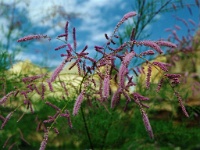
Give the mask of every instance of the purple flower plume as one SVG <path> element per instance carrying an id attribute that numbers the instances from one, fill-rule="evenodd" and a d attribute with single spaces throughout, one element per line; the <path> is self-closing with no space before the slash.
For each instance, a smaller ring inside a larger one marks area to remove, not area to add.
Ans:
<path id="1" fill-rule="evenodd" d="M 149 98 L 143 96 L 138 93 L 134 92 L 133 95 L 134 98 L 139 100 L 144 101 L 149 100 Z"/>
<path id="2" fill-rule="evenodd" d="M 183 101 L 181 97 L 178 92 L 176 92 L 174 93 L 178 100 L 182 110 L 186 117 L 189 117 L 189 115 L 186 110 L 184 104 L 183 106 Z"/>
<path id="3" fill-rule="evenodd" d="M 42 75 L 37 75 L 23 78 L 22 80 L 24 83 L 29 82 L 31 82 L 35 80 L 43 77 L 47 75 L 48 74 L 40 74 Z"/>
<path id="4" fill-rule="evenodd" d="M 142 109 L 142 116 L 145 127 L 147 132 L 148 132 L 151 139 L 154 139 L 154 136 L 152 128 L 147 115 Z"/>
<path id="5" fill-rule="evenodd" d="M 76 37 L 76 30 L 77 29 L 73 28 L 73 40 L 74 44 L 73 42 L 74 46 L 74 48 L 75 50 L 77 46 Z"/>
<path id="6" fill-rule="evenodd" d="M 118 75 L 118 79 L 119 85 L 122 89 L 123 88 L 125 83 L 125 76 L 127 73 L 127 69 L 125 64 L 123 63 L 122 63 L 119 69 Z"/>
<path id="7" fill-rule="evenodd" d="M 50 38 L 46 35 L 30 35 L 26 36 L 17 40 L 17 42 L 22 42 L 35 39 L 48 38 L 50 41 Z"/>
<path id="8" fill-rule="evenodd" d="M 130 12 L 124 15 L 122 19 L 119 21 L 114 30 L 113 36 L 115 34 L 120 25 L 124 23 L 126 20 L 137 15 L 137 13 L 133 11 L 131 12 Z"/>
<path id="9" fill-rule="evenodd" d="M 161 88 L 162 84 L 163 86 L 164 78 L 161 78 L 161 79 L 158 84 L 157 87 L 156 92 L 159 92 Z"/>
<path id="10" fill-rule="evenodd" d="M 154 55 L 155 54 L 153 50 L 147 50 L 147 51 L 140 53 L 140 56 L 150 55 Z"/>
<path id="11" fill-rule="evenodd" d="M 49 81 L 51 82 L 55 81 L 56 77 L 57 77 L 64 67 L 66 63 L 66 61 L 63 61 L 55 70 L 52 75 Z"/>
<path id="12" fill-rule="evenodd" d="M 109 88 L 110 82 L 110 75 L 108 74 L 106 74 L 103 82 L 103 94 L 104 98 L 108 98 L 109 97 L 109 93 L 110 87 Z"/>
<path id="13" fill-rule="evenodd" d="M 47 101 L 45 103 L 49 106 L 58 111 L 62 110 L 55 105 Z"/>
<path id="14" fill-rule="evenodd" d="M 135 55 L 134 51 L 129 52 L 131 53 L 126 54 L 124 58 L 122 64 L 123 62 L 126 66 L 129 65 L 129 64 L 131 60 Z"/>
<path id="15" fill-rule="evenodd" d="M 119 82 L 119 86 L 122 88 L 124 88 L 125 76 L 127 75 L 128 71 L 128 66 L 131 60 L 135 55 L 135 54 L 132 50 L 130 53 L 126 54 L 124 58 L 123 59 L 123 60 L 119 69 L 118 76 Z"/>
<path id="16" fill-rule="evenodd" d="M 171 64 L 160 62 L 153 62 L 153 64 L 157 66 L 161 69 L 166 72 L 168 72 L 168 68 L 167 67 L 171 66 Z"/>
<path id="17" fill-rule="evenodd" d="M 166 46 L 171 48 L 175 48 L 178 47 L 174 44 L 168 41 L 156 41 L 155 43 L 159 45 L 160 46 Z"/>
<path id="18" fill-rule="evenodd" d="M 159 45 L 152 41 L 147 41 L 149 40 L 145 41 L 138 42 L 139 46 L 141 44 L 142 45 L 150 47 L 154 49 L 160 54 L 164 53 L 163 52 L 159 46 Z"/>
<path id="19" fill-rule="evenodd" d="M 149 89 L 150 85 L 150 81 L 152 69 L 150 65 L 148 67 L 147 75 L 146 84 L 146 88 Z"/>
<path id="20" fill-rule="evenodd" d="M 47 144 L 48 138 L 48 131 L 49 133 L 48 129 L 44 134 L 44 137 L 42 143 L 41 141 L 40 149 L 38 150 L 45 150 Z"/>
<path id="21" fill-rule="evenodd" d="M 122 94 L 122 90 L 123 89 L 119 88 L 117 90 L 113 95 L 111 101 L 111 108 L 114 108 L 117 103 L 118 103 L 120 99 L 120 95 Z"/>
<path id="22" fill-rule="evenodd" d="M 69 40 L 68 39 L 68 28 L 69 22 L 67 20 L 65 27 L 65 32 L 66 36 L 65 37 L 65 41 Z"/>
<path id="23" fill-rule="evenodd" d="M 4 127 L 11 117 L 13 113 L 14 112 L 10 112 L 6 117 L 4 120 L 4 121 L 1 126 L 1 129 L 5 128 Z"/>
<path id="24" fill-rule="evenodd" d="M 74 116 L 77 115 L 80 108 L 82 101 L 83 103 L 84 95 L 84 91 L 82 91 L 76 100 L 73 110 L 73 114 Z"/>
<path id="25" fill-rule="evenodd" d="M 58 47 L 55 48 L 56 51 L 60 49 L 64 48 L 68 45 L 65 44 L 63 45 L 62 45 Z"/>
<path id="26" fill-rule="evenodd" d="M 0 99 L 0 105 L 6 102 L 7 99 L 13 94 L 14 94 L 14 91 L 9 92 L 7 95 L 6 95 Z"/>
<path id="27" fill-rule="evenodd" d="M 121 22 L 123 22 L 128 19 L 132 17 L 137 15 L 137 13 L 133 11 L 131 12 L 130 12 L 124 15 L 122 19 L 121 18 Z"/>

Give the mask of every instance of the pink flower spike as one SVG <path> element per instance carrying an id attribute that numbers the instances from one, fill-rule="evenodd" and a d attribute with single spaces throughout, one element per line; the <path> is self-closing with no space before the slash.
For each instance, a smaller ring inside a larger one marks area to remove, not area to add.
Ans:
<path id="1" fill-rule="evenodd" d="M 151 139 L 154 139 L 154 136 L 152 128 L 147 115 L 142 109 L 142 115 L 144 124 L 147 131 Z"/>
<path id="2" fill-rule="evenodd" d="M 182 29 L 181 28 L 180 26 L 176 25 L 173 26 L 178 30 Z"/>
<path id="3" fill-rule="evenodd" d="M 68 48 L 69 48 L 69 52 L 72 52 L 73 50 L 70 44 L 67 44 Z"/>
<path id="4" fill-rule="evenodd" d="M 64 67 L 66 63 L 64 60 L 55 70 L 51 76 L 50 81 L 51 82 L 55 81 L 55 80 Z"/>
<path id="5" fill-rule="evenodd" d="M 147 50 L 147 51 L 140 53 L 140 56 L 150 55 L 154 55 L 155 54 L 153 50 Z"/>
<path id="6" fill-rule="evenodd" d="M 169 79 L 180 78 L 182 76 L 179 74 L 165 74 L 165 77 L 166 75 Z"/>
<path id="7" fill-rule="evenodd" d="M 137 15 L 137 13 L 133 11 L 131 12 L 130 12 L 124 15 L 121 21 L 122 22 L 123 22 L 129 18 L 130 18 Z"/>
<path id="8" fill-rule="evenodd" d="M 152 69 L 150 65 L 148 67 L 147 75 L 146 84 L 146 88 L 149 89 L 150 85 L 150 81 Z"/>
<path id="9" fill-rule="evenodd" d="M 163 79 L 162 77 L 158 84 L 156 91 L 157 92 L 159 92 L 164 81 L 164 77 Z"/>
<path id="10" fill-rule="evenodd" d="M 182 110 L 186 117 L 189 117 L 189 115 L 186 110 L 184 105 L 183 104 L 182 98 L 181 97 L 178 92 L 176 92 L 174 93 L 178 100 Z"/>
<path id="11" fill-rule="evenodd" d="M 134 99 L 139 99 L 137 100 L 146 101 L 150 99 L 148 98 L 143 96 L 138 93 L 134 92 L 133 95 Z"/>
<path id="12" fill-rule="evenodd" d="M 123 89 L 119 88 L 117 90 L 113 95 L 111 101 L 111 108 L 114 108 L 117 103 L 118 103 L 120 99 L 120 95 L 122 94 L 122 90 Z"/>
<path id="13" fill-rule="evenodd" d="M 172 66 L 170 64 L 159 62 L 153 62 L 153 64 L 157 66 L 161 69 L 166 72 L 168 72 L 168 68 L 166 67 Z"/>
<path id="14" fill-rule="evenodd" d="M 68 39 L 68 28 L 69 22 L 67 20 L 65 27 L 65 41 L 69 40 Z"/>
<path id="15" fill-rule="evenodd" d="M 132 11 L 133 12 L 130 12 L 124 15 L 122 19 L 119 21 L 114 30 L 113 34 L 114 36 L 117 31 L 120 25 L 124 23 L 125 21 L 131 17 L 135 16 L 136 14 L 137 16 L 136 12 Z"/>
<path id="16" fill-rule="evenodd" d="M 35 80 L 43 77 L 47 75 L 48 74 L 42 74 L 40 75 L 32 76 L 23 78 L 22 80 L 24 83 L 29 82 L 31 82 Z"/>
<path id="17" fill-rule="evenodd" d="M 160 46 L 166 46 L 171 48 L 175 48 L 178 47 L 174 44 L 168 41 L 156 41 L 155 43 L 159 45 Z"/>
<path id="18" fill-rule="evenodd" d="M 94 46 L 95 49 L 103 50 L 104 48 L 105 47 L 99 46 Z"/>
<path id="19" fill-rule="evenodd" d="M 106 74 L 103 82 L 103 96 L 104 98 L 108 98 L 109 96 L 110 86 L 109 88 L 110 82 L 110 75 L 108 74 Z"/>
<path id="20" fill-rule="evenodd" d="M 39 35 L 29 35 L 19 39 L 19 40 L 16 41 L 18 42 L 22 42 L 35 39 L 48 38 L 50 40 L 51 40 L 47 35 L 43 35 L 37 34 Z"/>
<path id="21" fill-rule="evenodd" d="M 77 115 L 79 110 L 81 106 L 82 101 L 83 103 L 84 95 L 84 91 L 82 91 L 76 100 L 73 110 L 73 114 L 74 116 Z"/>
<path id="22" fill-rule="evenodd" d="M 73 38 L 74 48 L 75 50 L 77 46 L 76 35 L 76 30 L 77 29 L 73 28 Z"/>
<path id="23" fill-rule="evenodd" d="M 123 62 L 126 66 L 127 67 L 131 60 L 135 55 L 134 51 L 129 52 L 131 53 L 126 54 L 124 58 L 122 64 Z"/>
<path id="24" fill-rule="evenodd" d="M 6 117 L 4 121 L 1 126 L 1 128 L 2 130 L 11 117 L 13 113 L 14 112 L 10 112 Z"/>
<path id="25" fill-rule="evenodd" d="M 47 144 L 48 138 L 48 131 L 49 133 L 48 129 L 44 134 L 44 137 L 42 143 L 41 141 L 40 149 L 38 150 L 45 150 Z"/>
<path id="26" fill-rule="evenodd" d="M 64 44 L 66 45 L 62 45 L 54 49 L 56 50 L 56 51 L 60 49 L 64 48 L 68 45 Z"/>
<path id="27" fill-rule="evenodd" d="M 47 101 L 44 103 L 46 104 L 54 109 L 58 111 L 62 110 L 55 105 Z"/>
<path id="28" fill-rule="evenodd" d="M 152 41 L 142 41 L 137 44 L 141 44 L 147 46 L 148 46 L 154 49 L 159 53 L 162 54 L 163 52 L 159 46 L 159 45 Z"/>
<path id="29" fill-rule="evenodd" d="M 53 89 L 53 87 L 51 81 L 47 80 L 48 85 L 51 92 L 55 91 Z"/>
<path id="30" fill-rule="evenodd" d="M 125 64 L 123 63 L 122 63 L 119 69 L 118 76 L 119 86 L 122 88 L 124 88 L 125 80 L 125 76 L 127 73 L 127 69 Z"/>
<path id="31" fill-rule="evenodd" d="M 192 19 L 189 19 L 189 21 L 195 28 L 196 24 Z"/>
<path id="32" fill-rule="evenodd" d="M 2 98 L 0 100 L 0 105 L 6 102 L 9 97 L 13 94 L 14 94 L 14 91 L 12 91 L 10 92 Z"/>

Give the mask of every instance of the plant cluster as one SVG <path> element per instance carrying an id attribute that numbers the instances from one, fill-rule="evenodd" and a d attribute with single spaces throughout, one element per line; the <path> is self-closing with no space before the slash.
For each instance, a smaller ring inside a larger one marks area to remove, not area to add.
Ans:
<path id="1" fill-rule="evenodd" d="M 44 103 L 56 111 L 53 115 L 49 116 L 43 121 L 38 123 L 38 130 L 44 130 L 44 136 L 39 149 L 44 150 L 48 142 L 50 130 L 59 135 L 59 130 L 56 123 L 59 118 L 65 118 L 68 122 L 69 128 L 73 128 L 73 123 L 71 120 L 71 115 L 76 116 L 81 112 L 84 122 L 91 148 L 93 147 L 86 121 L 84 115 L 82 104 L 90 97 L 104 107 L 108 114 L 119 106 L 123 106 L 125 112 L 132 103 L 138 106 L 147 132 L 152 140 L 154 137 L 153 131 L 146 111 L 149 107 L 147 103 L 150 100 L 147 95 L 141 95 L 143 94 L 130 90 L 138 86 L 133 80 L 138 77 L 138 73 L 142 70 L 131 67 L 132 60 L 133 58 L 145 60 L 148 67 L 147 73 L 145 71 L 146 77 L 145 87 L 147 91 L 151 85 L 151 80 L 152 68 L 156 68 L 161 76 L 160 82 L 159 82 L 155 91 L 159 92 L 164 81 L 168 82 L 182 109 L 182 110 L 186 117 L 190 117 L 185 108 L 180 93 L 176 90 L 176 86 L 180 83 L 181 74 L 173 74 L 167 73 L 171 64 L 157 61 L 150 62 L 143 56 L 157 55 L 161 55 L 164 53 L 161 47 L 166 47 L 172 49 L 176 49 L 176 45 L 168 41 L 161 40 L 155 41 L 145 40 L 139 41 L 135 39 L 135 29 L 133 26 L 129 41 L 123 42 L 120 46 L 116 48 L 116 40 L 120 37 L 117 34 L 119 27 L 127 20 L 137 15 L 136 12 L 129 12 L 123 16 L 123 17 L 117 24 L 111 36 L 105 35 L 107 41 L 104 46 L 94 46 L 94 50 L 101 56 L 98 60 L 90 57 L 87 44 L 81 51 L 77 51 L 76 30 L 74 27 L 72 33 L 73 44 L 68 43 L 69 34 L 69 23 L 67 20 L 64 32 L 63 34 L 58 35 L 58 39 L 62 40 L 64 44 L 54 49 L 57 51 L 65 48 L 65 52 L 60 56 L 64 59 L 59 66 L 55 69 L 51 75 L 47 74 L 42 74 L 23 78 L 22 81 L 26 86 L 24 90 L 16 89 L 11 91 L 0 99 L 0 103 L 1 107 L 6 107 L 11 97 L 15 97 L 9 103 L 15 103 L 15 98 L 19 97 L 24 100 L 14 108 L 8 114 L 0 115 L 0 119 L 2 122 L 1 129 L 3 129 L 12 117 L 15 111 L 25 106 L 33 114 L 37 106 L 33 106 L 35 100 L 31 99 L 30 94 L 36 92 Z M 67 102 L 64 106 L 57 106 L 46 99 L 44 94 L 48 91 L 55 92 L 53 82 L 60 82 L 64 91 L 67 93 L 66 83 L 59 80 L 59 75 L 64 68 L 69 62 L 73 62 L 69 69 L 70 70 L 77 65 L 78 70 L 78 74 L 81 78 L 80 84 L 76 87 L 77 91 L 77 97 L 74 104 L 72 113 L 71 111 L 70 113 Z M 35 39 L 45 38 L 50 39 L 47 35 L 30 35 L 19 39 L 18 42 L 22 42 Z M 138 52 L 134 49 L 141 46 L 147 46 L 149 49 L 142 52 Z M 111 80 L 114 81 L 117 86 L 117 91 L 111 91 Z M 42 80 L 40 85 L 36 85 L 34 82 L 38 80 Z M 120 62 L 120 66 L 116 66 L 116 61 Z M 23 118 L 23 114 L 19 120 L 19 121 Z M 124 101 L 121 100 L 123 96 Z"/>

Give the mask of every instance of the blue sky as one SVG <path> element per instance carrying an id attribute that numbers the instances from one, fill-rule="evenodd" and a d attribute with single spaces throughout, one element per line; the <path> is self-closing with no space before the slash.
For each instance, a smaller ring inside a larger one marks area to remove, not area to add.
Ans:
<path id="1" fill-rule="evenodd" d="M 132 11 L 136 11 L 138 10 L 133 10 L 134 6 L 134 0 L 48 0 L 25 0 L 21 2 L 16 4 L 17 8 L 26 10 L 26 14 L 29 19 L 29 25 L 31 24 L 34 30 L 27 30 L 23 35 L 36 34 L 46 34 L 52 38 L 52 42 L 45 41 L 41 42 L 31 41 L 25 51 L 21 52 L 16 58 L 23 59 L 29 59 L 33 62 L 50 66 L 50 67 L 54 67 L 61 63 L 62 59 L 60 56 L 60 53 L 64 53 L 64 48 L 62 51 L 56 52 L 54 50 L 55 47 L 63 44 L 62 42 L 56 39 L 56 35 L 62 34 L 64 32 L 64 28 L 66 20 L 65 16 L 60 16 L 60 14 L 73 13 L 78 14 L 78 17 L 70 20 L 70 26 L 69 28 L 71 32 L 73 27 L 76 27 L 78 48 L 80 51 L 86 45 L 88 45 L 88 49 L 91 54 L 95 54 L 93 48 L 96 45 L 103 45 L 106 41 L 104 35 L 106 33 L 110 35 L 118 21 L 122 18 L 125 13 Z M 186 34 L 186 29 L 183 24 L 175 19 L 172 15 L 175 15 L 186 20 L 190 18 L 194 20 L 198 25 L 199 21 L 199 11 L 196 6 L 195 8 L 191 7 L 192 9 L 193 15 L 191 16 L 187 8 L 180 11 L 176 11 L 160 14 L 155 17 L 155 23 L 150 24 L 146 27 L 145 32 L 148 33 L 152 33 L 148 40 L 157 40 L 161 38 L 167 38 L 169 33 L 163 31 L 167 28 L 174 28 L 175 23 L 183 29 L 177 32 L 180 36 Z M 196 2 L 193 0 L 188 0 L 186 1 L 193 4 Z M 0 18 L 1 24 L 7 22 Z M 134 21 L 130 18 L 127 23 L 131 23 Z M 24 24 L 24 29 L 28 27 Z M 120 27 L 120 31 L 124 30 Z M 11 2 L 15 0 L 9 1 Z"/>

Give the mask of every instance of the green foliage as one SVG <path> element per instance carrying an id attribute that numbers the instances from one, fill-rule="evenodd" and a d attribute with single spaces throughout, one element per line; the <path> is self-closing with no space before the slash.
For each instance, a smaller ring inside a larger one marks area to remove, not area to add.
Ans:
<path id="1" fill-rule="evenodd" d="M 90 133 L 94 149 L 156 149 L 181 148 L 187 149 L 198 148 L 199 146 L 200 134 L 200 129 L 196 127 L 189 128 L 173 120 L 173 118 L 168 120 L 156 119 L 152 115 L 150 119 L 155 135 L 155 140 L 151 140 L 148 136 L 144 128 L 140 112 L 135 106 L 131 106 L 127 112 L 122 112 L 120 107 L 113 110 L 109 110 L 110 112 L 105 111 L 105 109 L 97 103 L 93 103 L 93 110 L 86 100 L 83 105 L 86 120 L 88 124 L 89 133 Z M 8 143 L 8 145 L 15 141 L 19 149 L 36 149 L 40 146 L 40 141 L 43 136 L 43 132 L 36 132 L 37 123 L 48 118 L 46 117 L 55 114 L 55 110 L 41 102 L 37 105 L 42 105 L 42 108 L 33 114 L 25 114 L 23 118 L 18 122 L 17 121 L 23 113 L 19 111 L 16 112 L 5 128 L 1 133 L 2 136 L 0 145 L 2 146 L 7 137 L 11 137 Z M 72 117 L 73 129 L 69 128 L 66 118 L 58 118 L 57 122 L 54 126 L 61 132 L 57 135 L 51 131 L 49 134 L 49 143 L 46 149 L 86 149 L 90 147 L 85 130 L 83 121 L 81 114 L 76 117 Z M 51 102 L 58 106 L 62 106 L 66 104 L 71 108 L 73 107 L 74 103 L 73 101 L 67 101 L 51 99 L 47 99 Z M 20 130 L 23 134 L 23 136 L 27 143 L 23 141 L 20 135 Z M 1 112 L 7 113 L 10 111 L 1 109 Z M 37 120 L 35 119 L 37 115 Z"/>

